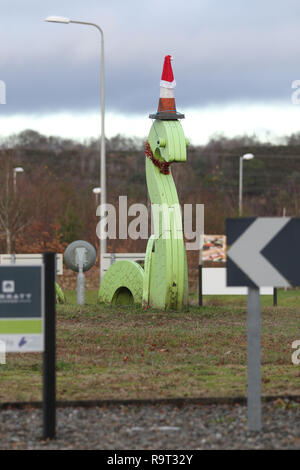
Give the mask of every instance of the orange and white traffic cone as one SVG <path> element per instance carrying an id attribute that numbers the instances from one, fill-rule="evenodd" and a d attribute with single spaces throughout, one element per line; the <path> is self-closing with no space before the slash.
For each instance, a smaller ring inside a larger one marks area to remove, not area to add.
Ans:
<path id="1" fill-rule="evenodd" d="M 157 113 L 149 116 L 152 119 L 171 120 L 175 120 L 184 118 L 184 114 L 177 113 L 174 94 L 174 89 L 176 85 L 171 64 L 172 56 L 168 55 L 165 56 L 163 70 L 160 83 L 160 95 Z"/>

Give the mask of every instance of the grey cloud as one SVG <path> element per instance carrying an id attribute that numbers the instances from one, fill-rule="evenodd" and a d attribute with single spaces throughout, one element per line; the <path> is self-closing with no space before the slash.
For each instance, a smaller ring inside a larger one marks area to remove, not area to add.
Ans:
<path id="1" fill-rule="evenodd" d="M 231 0 L 221 2 L 216 0 L 204 1 L 191 0 L 184 5 L 182 1 L 172 0 L 141 2 L 136 0 L 99 2 L 92 0 L 87 4 L 78 1 L 64 0 L 63 5 L 57 0 L 41 2 L 30 0 L 26 2 L 12 0 L 2 3 L 0 25 L 0 79 L 5 81 L 7 86 L 7 105 L 0 110 L 6 113 L 96 109 L 99 105 L 99 37 L 75 25 L 54 25 L 43 23 L 43 18 L 51 14 L 75 17 L 99 22 L 105 31 L 106 73 L 106 104 L 109 109 L 124 112 L 152 112 L 157 106 L 161 68 L 164 54 L 171 52 L 174 56 L 174 70 L 177 83 L 176 94 L 177 107 L 182 110 L 186 107 L 198 107 L 210 103 L 248 99 L 259 100 L 290 99 L 292 81 L 300 78 L 298 59 L 300 52 L 300 29 L 297 22 L 300 12 L 300 3 L 293 0 L 270 2 Z"/>

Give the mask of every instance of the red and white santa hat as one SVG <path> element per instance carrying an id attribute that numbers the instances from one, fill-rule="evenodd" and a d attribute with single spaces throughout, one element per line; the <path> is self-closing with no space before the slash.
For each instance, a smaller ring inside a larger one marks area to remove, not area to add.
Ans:
<path id="1" fill-rule="evenodd" d="M 163 69 L 161 78 L 160 83 L 160 95 L 159 99 L 158 110 L 156 114 L 151 114 L 149 117 L 153 119 L 157 119 L 174 120 L 184 118 L 184 114 L 177 113 L 176 108 L 174 93 L 174 89 L 176 85 L 174 77 L 171 62 L 172 58 L 173 59 L 171 55 L 166 55 L 164 61 Z"/>
<path id="2" fill-rule="evenodd" d="M 162 74 L 160 82 L 160 87 L 163 88 L 174 89 L 176 85 L 176 81 L 175 81 L 172 68 L 171 61 L 174 58 L 170 55 L 166 55 L 164 60 L 164 64 Z"/>

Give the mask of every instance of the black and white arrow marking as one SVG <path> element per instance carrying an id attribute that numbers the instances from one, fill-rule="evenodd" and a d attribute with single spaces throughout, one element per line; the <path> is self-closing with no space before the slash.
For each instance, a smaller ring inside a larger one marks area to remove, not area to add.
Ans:
<path id="1" fill-rule="evenodd" d="M 289 287 L 291 284 L 287 278 L 282 273 L 278 262 L 276 268 L 272 263 L 272 249 L 268 260 L 262 251 L 266 248 L 275 237 L 279 238 L 278 234 L 288 225 L 292 218 L 285 217 L 281 218 L 272 218 L 267 217 L 263 218 L 256 218 L 251 224 L 232 245 L 226 254 L 248 278 L 257 286 Z M 278 248 L 278 242 L 274 250 L 274 259 L 279 257 L 275 252 Z M 297 260 L 284 260 L 283 264 L 292 263 Z M 284 243 L 282 239 L 281 247 L 278 249 L 284 250 Z M 285 235 L 283 239 L 289 239 Z M 300 239 L 297 240 L 299 245 Z M 286 271 L 286 265 L 284 271 Z M 237 221 L 240 219 L 235 219 Z"/>

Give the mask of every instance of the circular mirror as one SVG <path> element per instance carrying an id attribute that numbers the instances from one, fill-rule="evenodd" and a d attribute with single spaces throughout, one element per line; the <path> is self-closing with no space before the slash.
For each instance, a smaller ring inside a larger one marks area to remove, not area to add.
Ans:
<path id="1" fill-rule="evenodd" d="M 85 241 L 78 240 L 71 243 L 65 250 L 64 257 L 67 267 L 72 270 L 78 272 L 79 270 L 79 263 L 82 259 L 83 267 L 83 271 L 87 271 L 95 264 L 96 258 L 96 251 L 93 245 Z"/>

